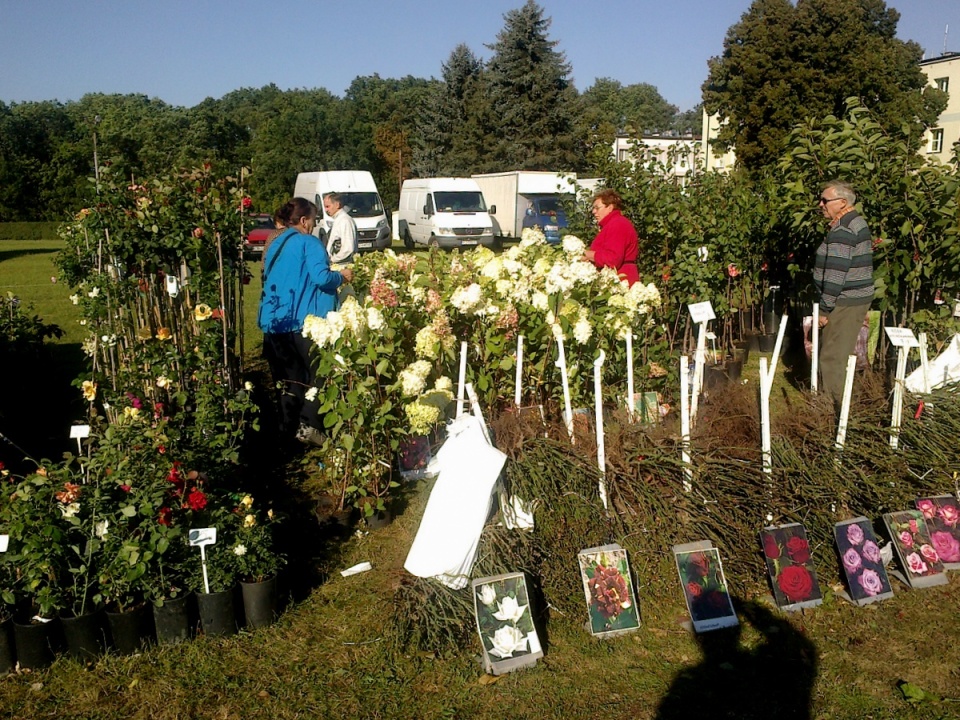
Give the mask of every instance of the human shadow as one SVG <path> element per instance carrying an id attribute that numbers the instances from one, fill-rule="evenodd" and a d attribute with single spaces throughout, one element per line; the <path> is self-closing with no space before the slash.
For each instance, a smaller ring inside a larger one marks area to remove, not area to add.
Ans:
<path id="1" fill-rule="evenodd" d="M 702 661 L 694 667 L 680 671 L 659 706 L 655 718 L 662 720 L 699 717 L 750 719 L 775 717 L 779 720 L 809 720 L 811 716 L 811 693 L 817 670 L 817 653 L 814 645 L 785 619 L 777 616 L 759 603 L 735 600 L 741 619 L 750 623 L 762 635 L 762 642 L 751 648 L 741 647 L 741 626 L 698 634 L 696 638 L 703 655 Z"/>

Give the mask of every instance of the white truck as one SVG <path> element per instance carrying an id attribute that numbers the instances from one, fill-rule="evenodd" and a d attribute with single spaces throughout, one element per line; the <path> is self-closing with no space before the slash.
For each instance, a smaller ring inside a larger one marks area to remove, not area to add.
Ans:
<path id="1" fill-rule="evenodd" d="M 524 228 L 538 228 L 543 232 L 548 242 L 555 243 L 560 242 L 560 230 L 568 225 L 560 199 L 563 194 L 573 199 L 577 190 L 575 174 L 531 171 L 512 171 L 507 172 L 472 175 L 488 203 L 496 209 L 490 213 L 494 215 L 494 234 L 500 239 L 519 239 Z"/>
<path id="2" fill-rule="evenodd" d="M 492 206 L 488 209 L 478 184 L 470 178 L 421 178 L 405 180 L 401 188 L 398 216 L 398 233 L 407 249 L 419 244 L 447 248 L 494 244 L 493 223 L 490 213 L 496 213 L 496 208 Z"/>
<path id="3" fill-rule="evenodd" d="M 330 192 L 337 192 L 340 196 L 344 206 L 356 223 L 358 234 L 358 252 L 388 248 L 392 243 L 390 227 L 373 176 L 367 171 L 348 170 L 344 171 L 322 171 L 299 173 L 296 180 L 294 195 L 314 202 L 319 210 L 315 234 L 325 241 L 326 235 L 333 223 L 333 219 L 324 212 L 323 197 Z"/>

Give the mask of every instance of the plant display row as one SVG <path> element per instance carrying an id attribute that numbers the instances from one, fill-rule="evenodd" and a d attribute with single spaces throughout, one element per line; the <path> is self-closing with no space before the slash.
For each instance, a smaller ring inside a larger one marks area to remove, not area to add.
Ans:
<path id="1" fill-rule="evenodd" d="M 629 288 L 610 268 L 600 272 L 583 258 L 584 242 L 568 235 L 560 248 L 548 245 L 541 231 L 527 229 L 519 243 L 499 255 L 486 248 L 448 255 L 435 250 L 425 257 L 387 252 L 361 256 L 355 267 L 355 286 L 362 300 L 351 298 L 324 318 L 307 317 L 303 333 L 315 342 L 319 365 L 318 386 L 307 391 L 316 394 L 327 433 L 323 453 L 328 491 L 346 505 L 359 505 L 368 515 L 383 509 L 391 484 L 389 464 L 404 437 L 430 434 L 446 416 L 461 362 L 465 364 L 465 381 L 473 385 L 483 406 L 491 409 L 513 401 L 517 383 L 518 337 L 523 337 L 519 395 L 523 404 L 560 403 L 563 396 L 560 370 L 557 366 L 559 343 L 563 340 L 571 399 L 576 408 L 593 401 L 593 363 L 602 351 L 607 359 L 603 369 L 612 403 L 625 396 L 626 334 L 635 335 L 635 363 L 644 378 L 662 373 L 647 354 L 649 338 L 659 335 L 653 320 L 661 299 L 655 285 L 638 283 Z"/>
<path id="2" fill-rule="evenodd" d="M 81 308 L 89 368 L 74 382 L 88 405 L 78 453 L 59 463 L 41 462 L 34 472 L 19 478 L 7 474 L 0 504 L 0 532 L 9 536 L 9 551 L 1 556 L 5 608 L 44 618 L 59 612 L 81 614 L 107 605 L 121 611 L 148 600 L 159 603 L 190 590 L 201 590 L 199 553 L 187 545 L 187 530 L 198 527 L 217 527 L 221 538 L 208 554 L 210 590 L 229 589 L 237 579 L 261 578 L 275 573 L 280 563 L 272 545 L 272 511 L 236 490 L 232 480 L 246 436 L 257 424 L 257 408 L 251 397 L 252 385 L 240 376 L 243 282 L 240 240 L 250 203 L 237 178 L 219 176 L 208 167 L 138 183 L 102 177 L 98 201 L 60 229 L 66 245 L 58 259 L 62 277 L 73 287 L 72 301 Z"/>

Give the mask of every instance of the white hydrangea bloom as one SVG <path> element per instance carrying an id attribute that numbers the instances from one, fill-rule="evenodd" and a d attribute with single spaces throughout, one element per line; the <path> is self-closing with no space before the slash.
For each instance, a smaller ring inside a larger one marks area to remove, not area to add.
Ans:
<path id="1" fill-rule="evenodd" d="M 525 248 L 537 245 L 542 245 L 546 244 L 546 239 L 544 234 L 540 230 L 533 228 L 524 228 L 521 235 L 520 247 Z"/>
<path id="2" fill-rule="evenodd" d="M 348 328 L 353 336 L 359 336 L 366 330 L 365 318 L 365 314 L 354 296 L 349 296 L 340 307 L 339 314 L 343 321 L 345 327 Z"/>
<path id="3" fill-rule="evenodd" d="M 481 289 L 479 284 L 474 283 L 466 287 L 458 288 L 451 296 L 450 303 L 462 313 L 465 314 L 472 312 L 481 301 Z"/>
<path id="4" fill-rule="evenodd" d="M 495 256 L 483 264 L 480 274 L 484 277 L 493 280 L 499 279 L 503 270 L 503 262 L 499 257 Z"/>
<path id="5" fill-rule="evenodd" d="M 440 340 L 432 326 L 429 325 L 424 327 L 417 333 L 415 341 L 415 351 L 416 357 L 423 359 L 435 360 L 438 356 L 438 348 Z"/>
<path id="6" fill-rule="evenodd" d="M 366 308 L 366 323 L 368 328 L 375 332 L 383 329 L 385 322 L 384 317 L 380 309 L 375 306 L 370 306 Z"/>
<path id="7" fill-rule="evenodd" d="M 400 373 L 401 388 L 403 396 L 416 396 L 422 393 L 426 385 L 426 380 L 430 373 L 431 369 L 430 363 L 424 360 L 418 360 L 411 364 Z"/>
<path id="8" fill-rule="evenodd" d="M 445 376 L 440 376 L 435 382 L 434 389 L 441 391 L 452 391 L 453 386 L 453 382 L 449 377 Z"/>
<path id="9" fill-rule="evenodd" d="M 578 319 L 573 328 L 573 335 L 576 341 L 582 345 L 587 343 L 592 335 L 593 330 L 585 311 L 581 311 Z"/>
<path id="10" fill-rule="evenodd" d="M 580 239 L 573 235 L 566 235 L 562 240 L 562 247 L 564 252 L 568 257 L 575 258 L 580 258 L 583 256 L 586 249 L 585 243 Z"/>
<path id="11" fill-rule="evenodd" d="M 548 295 L 541 291 L 534 291 L 532 295 L 531 302 L 534 308 L 540 311 L 546 311 L 549 304 L 549 299 Z"/>

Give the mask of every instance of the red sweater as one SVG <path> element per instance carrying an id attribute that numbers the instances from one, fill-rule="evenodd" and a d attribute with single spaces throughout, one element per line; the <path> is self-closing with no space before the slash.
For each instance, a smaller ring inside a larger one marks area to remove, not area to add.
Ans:
<path id="1" fill-rule="evenodd" d="M 639 280 L 638 270 L 636 264 L 638 253 L 638 238 L 634 226 L 619 210 L 614 209 L 599 222 L 601 229 L 592 242 L 590 248 L 595 253 L 593 262 L 597 268 L 611 267 L 617 270 L 622 279 L 626 279 L 631 286 Z"/>

